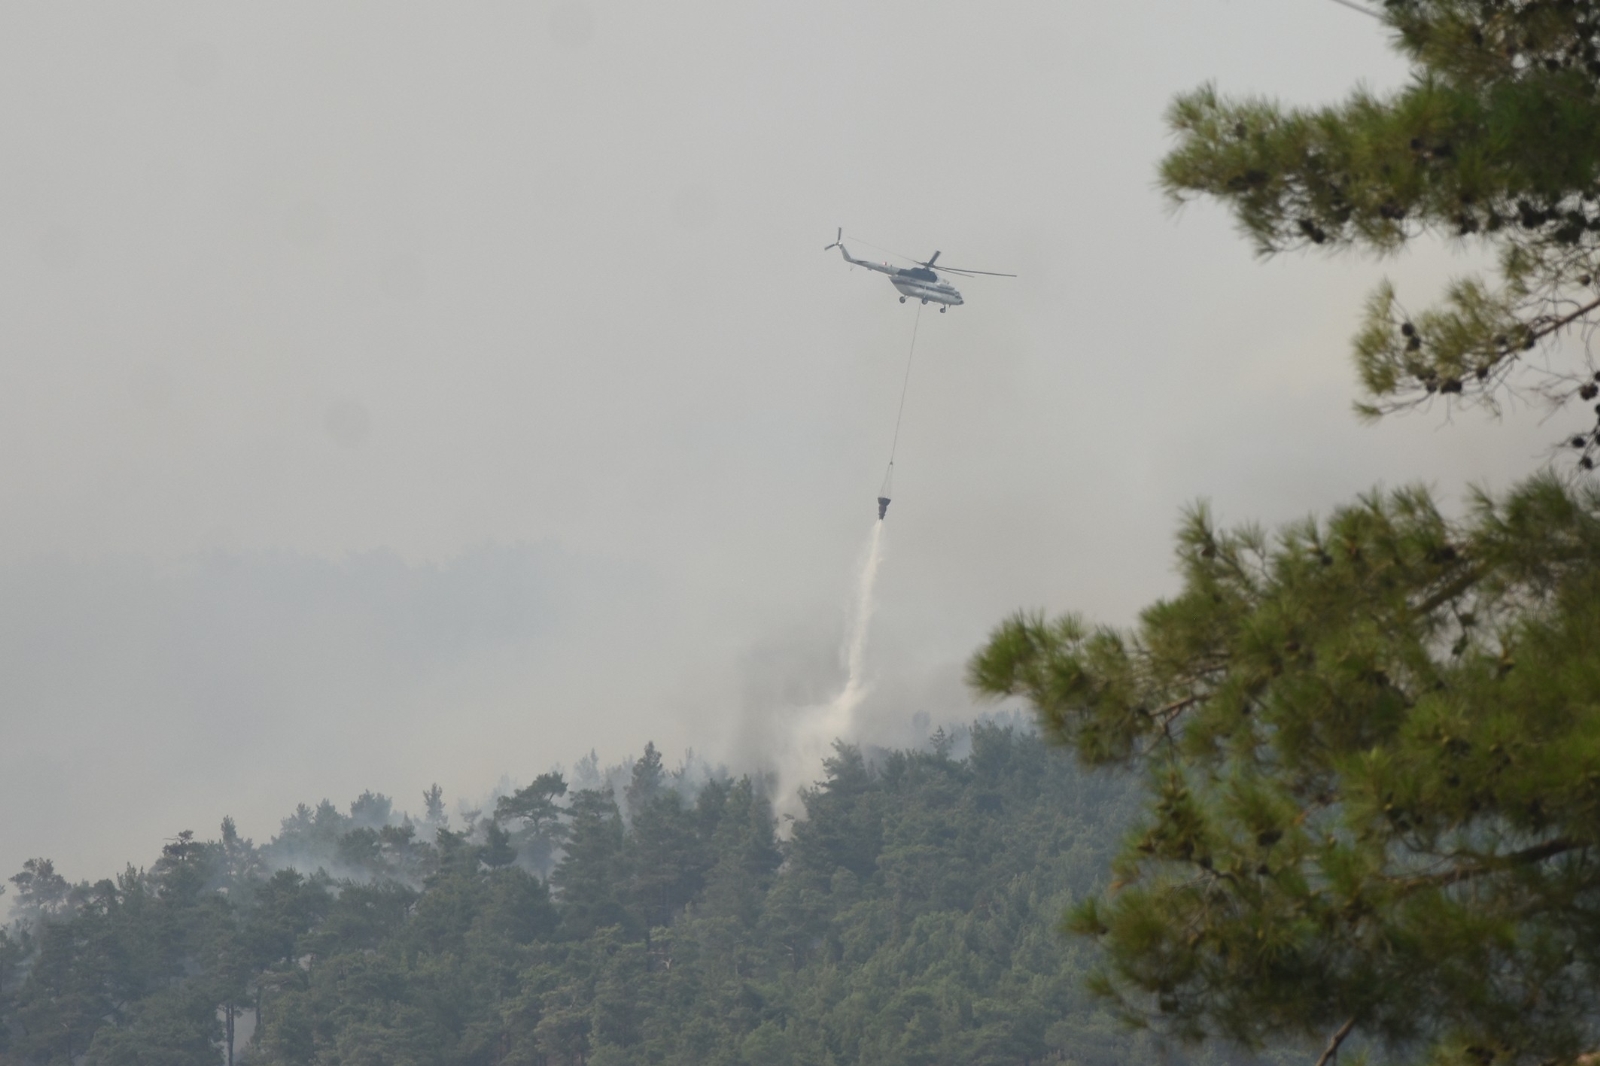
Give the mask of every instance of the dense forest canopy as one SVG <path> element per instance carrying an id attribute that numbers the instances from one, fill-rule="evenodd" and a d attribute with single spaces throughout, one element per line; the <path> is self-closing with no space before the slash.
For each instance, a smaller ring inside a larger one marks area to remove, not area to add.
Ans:
<path id="1" fill-rule="evenodd" d="M 12 924 L 0 938 L 0 1064 L 193 1064 L 523 1064 L 583 1066 L 659 1063 L 797 1066 L 1067 1061 L 1092 1066 L 1149 1057 L 1148 1037 L 1124 1030 L 1082 990 L 1092 945 L 1066 942 L 1056 930 L 1062 907 L 1095 893 L 1135 801 L 1126 785 L 1079 769 L 1028 731 L 993 723 L 934 738 L 926 750 L 870 753 L 841 745 L 785 838 L 760 781 L 713 775 L 696 786 L 666 770 L 653 746 L 629 770 L 623 788 L 571 788 L 561 774 L 546 774 L 451 828 L 439 790 L 428 791 L 420 818 L 399 814 L 387 798 L 367 792 L 342 811 L 329 802 L 296 810 L 273 841 L 257 848 L 225 820 L 216 840 L 182 832 L 149 868 L 74 885 L 41 858 L 11 879 Z"/>

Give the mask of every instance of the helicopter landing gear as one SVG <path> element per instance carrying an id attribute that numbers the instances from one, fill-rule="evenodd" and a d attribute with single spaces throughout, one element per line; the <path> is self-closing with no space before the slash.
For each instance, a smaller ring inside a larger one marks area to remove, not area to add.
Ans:
<path id="1" fill-rule="evenodd" d="M 948 306 L 942 305 L 939 309 L 939 313 L 944 313 L 948 310 Z"/>
<path id="2" fill-rule="evenodd" d="M 922 304 L 925 305 L 929 302 L 927 298 L 922 298 L 921 301 Z"/>
<path id="3" fill-rule="evenodd" d="M 899 297 L 899 302 L 905 303 L 907 298 L 903 295 Z"/>

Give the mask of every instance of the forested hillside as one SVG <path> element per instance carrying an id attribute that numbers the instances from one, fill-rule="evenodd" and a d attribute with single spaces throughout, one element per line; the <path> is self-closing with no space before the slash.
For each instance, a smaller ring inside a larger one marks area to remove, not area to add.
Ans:
<path id="1" fill-rule="evenodd" d="M 225 821 L 215 841 L 183 832 L 149 868 L 74 886 L 41 859 L 11 878 L 12 923 L 0 942 L 0 1064 L 126 1064 L 535 1064 L 539 1066 L 1017 1064 L 1060 1058 L 1085 1066 L 1150 1060 L 1152 1038 L 1124 1030 L 1084 993 L 1088 945 L 1062 937 L 1056 925 L 1067 901 L 1096 890 L 1136 802 L 1124 783 L 1088 775 L 1024 730 L 982 723 L 962 738 L 963 758 L 941 732 L 926 750 L 873 754 L 842 746 L 787 835 L 757 781 L 714 778 L 691 789 L 649 747 L 623 790 L 570 788 L 559 774 L 546 774 L 452 831 L 436 788 L 415 821 L 369 792 L 343 813 L 329 803 L 297 810 L 270 844 L 256 848 Z"/>

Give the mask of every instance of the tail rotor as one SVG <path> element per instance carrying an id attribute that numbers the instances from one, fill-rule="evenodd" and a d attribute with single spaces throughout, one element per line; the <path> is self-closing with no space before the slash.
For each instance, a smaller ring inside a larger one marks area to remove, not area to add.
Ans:
<path id="1" fill-rule="evenodd" d="M 835 247 L 842 247 L 842 227 L 840 227 L 837 233 L 835 242 L 831 243 L 822 250 L 827 251 Z"/>

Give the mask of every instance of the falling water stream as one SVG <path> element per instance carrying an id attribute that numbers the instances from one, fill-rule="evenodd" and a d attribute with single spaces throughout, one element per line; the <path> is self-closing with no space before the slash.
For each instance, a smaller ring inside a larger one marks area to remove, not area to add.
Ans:
<path id="1" fill-rule="evenodd" d="M 875 605 L 874 591 L 881 558 L 884 521 L 873 522 L 868 545 L 858 578 L 843 657 L 846 674 L 845 686 L 832 705 L 839 708 L 839 727 L 836 736 L 844 736 L 849 734 L 854 709 L 867 689 L 863 680 L 865 654 L 871 616 Z"/>
<path id="2" fill-rule="evenodd" d="M 780 772 L 778 807 L 791 814 L 797 802 L 797 789 L 816 780 L 835 740 L 850 740 L 855 732 L 855 711 L 871 688 L 865 681 L 865 659 L 871 618 L 875 604 L 875 585 L 883 554 L 884 522 L 874 520 L 848 608 L 850 612 L 841 654 L 845 675 L 842 688 L 830 701 L 800 710 L 795 722 L 787 758 Z"/>

